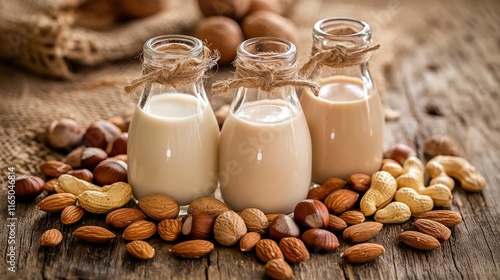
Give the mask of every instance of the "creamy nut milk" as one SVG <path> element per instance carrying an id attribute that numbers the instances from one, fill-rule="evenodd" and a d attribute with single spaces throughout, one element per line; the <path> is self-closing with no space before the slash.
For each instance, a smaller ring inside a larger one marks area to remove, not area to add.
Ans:
<path id="1" fill-rule="evenodd" d="M 304 90 L 300 99 L 310 130 L 312 143 L 313 159 L 312 165 L 313 169 L 312 174 L 313 181 L 320 184 L 330 178 L 335 177 L 345 179 L 353 173 L 362 173 L 370 175 L 379 170 L 383 153 L 383 142 L 384 116 L 379 95 L 376 91 L 369 94 L 360 79 L 346 76 L 333 76 L 320 81 L 321 87 L 319 96 L 314 96 L 310 90 Z"/>
<path id="2" fill-rule="evenodd" d="M 236 114 L 230 110 L 226 119 L 221 133 L 220 144 L 220 176 L 221 192 L 225 202 L 235 211 L 240 211 L 249 207 L 259 208 L 266 213 L 288 213 L 293 211 L 295 205 L 307 196 L 311 180 L 311 144 L 306 121 L 302 111 L 295 116 L 283 100 L 274 100 L 262 100 L 245 103 Z M 305 131 L 305 133 L 297 133 L 297 131 Z"/>
<path id="3" fill-rule="evenodd" d="M 219 128 L 210 106 L 200 101 L 195 97 L 187 94 L 164 94 L 153 96 L 144 109 L 137 107 L 130 128 L 128 146 L 128 180 L 133 188 L 133 195 L 137 199 L 149 194 L 162 193 L 171 197 L 181 205 L 186 205 L 194 199 L 212 194 L 217 186 L 218 176 L 218 150 Z"/>

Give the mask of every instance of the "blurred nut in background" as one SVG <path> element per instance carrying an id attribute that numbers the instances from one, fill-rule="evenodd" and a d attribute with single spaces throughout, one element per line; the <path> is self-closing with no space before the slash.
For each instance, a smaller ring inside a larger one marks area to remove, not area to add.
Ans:
<path id="1" fill-rule="evenodd" d="M 274 12 L 283 15 L 287 14 L 292 6 L 294 0 L 252 0 L 251 3 L 248 13 L 249 14 L 261 10 L 266 10 Z"/>
<path id="2" fill-rule="evenodd" d="M 106 149 L 107 145 L 112 142 L 116 139 L 120 137 L 121 131 L 117 126 L 108 121 L 104 120 L 98 120 L 90 125 L 87 129 L 84 135 L 84 142 L 87 147 L 97 147 L 102 149 Z"/>
<path id="3" fill-rule="evenodd" d="M 298 39 L 297 38 L 298 30 L 294 23 L 290 20 L 276 13 L 269 11 L 265 10 L 261 10 L 248 15 L 243 21 L 241 26 L 243 30 L 246 39 L 257 37 L 267 36 L 276 37 L 288 40 L 293 43 L 297 43 Z"/>
<path id="4" fill-rule="evenodd" d="M 197 0 L 201 11 L 206 17 L 213 16 L 224 16 L 229 17 L 233 19 L 238 20 L 244 17 L 247 13 L 249 9 L 252 0 Z"/>
<path id="5" fill-rule="evenodd" d="M 34 176 L 28 176 L 24 175 L 19 177 L 15 179 L 15 198 L 20 199 L 26 200 L 33 199 L 39 195 L 44 189 L 44 182 L 41 178 Z"/>
<path id="6" fill-rule="evenodd" d="M 160 12 L 165 9 L 166 5 L 166 0 L 114 0 L 117 4 L 114 6 L 120 7 L 119 14 L 126 17 L 135 18 L 142 18 L 151 16 Z"/>
<path id="7" fill-rule="evenodd" d="M 220 57 L 219 64 L 228 64 L 232 62 L 236 56 L 236 51 L 237 47 L 244 39 L 242 31 L 237 22 L 227 17 L 217 16 L 201 19 L 194 32 L 194 36 L 206 42 L 208 46 L 211 50 L 218 50 L 220 53 Z"/>
<path id="8" fill-rule="evenodd" d="M 77 145 L 81 142 L 83 136 L 83 132 L 79 125 L 74 120 L 68 119 L 63 118 L 52 122 L 46 131 L 46 140 L 48 144 L 54 148 L 58 149 L 65 148 L 69 148 L 73 147 Z"/>

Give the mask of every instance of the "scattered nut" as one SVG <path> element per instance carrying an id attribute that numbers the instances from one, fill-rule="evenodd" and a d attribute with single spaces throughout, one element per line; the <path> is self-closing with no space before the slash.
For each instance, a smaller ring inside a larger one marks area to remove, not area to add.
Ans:
<path id="1" fill-rule="evenodd" d="M 307 197 L 307 199 L 313 199 L 317 200 L 322 201 L 329 195 L 335 191 L 342 189 L 346 185 L 346 181 L 343 180 L 338 178 L 331 178 L 324 182 L 322 185 L 315 188 L 309 190 Z"/>
<path id="2" fill-rule="evenodd" d="M 92 170 L 101 162 L 105 160 L 108 156 L 104 150 L 99 148 L 93 147 L 88 147 L 83 150 L 81 160 L 81 166 L 88 169 Z"/>
<path id="3" fill-rule="evenodd" d="M 352 208 L 356 203 L 358 199 L 359 195 L 358 193 L 351 190 L 345 189 L 340 189 L 332 193 L 326 198 L 324 202 L 327 208 L 334 214 L 339 214 L 344 212 Z"/>
<path id="4" fill-rule="evenodd" d="M 247 230 L 244 220 L 236 213 L 233 211 L 227 211 L 220 214 L 216 219 L 214 225 L 214 236 L 217 241 L 222 245 L 227 246 L 231 246 L 235 244 L 246 234 Z"/>
<path id="5" fill-rule="evenodd" d="M 209 254 L 214 250 L 214 245 L 212 242 L 205 240 L 191 240 L 189 241 L 184 241 L 173 246 L 168 250 L 173 254 L 181 257 L 188 258 L 199 258 Z"/>
<path id="6" fill-rule="evenodd" d="M 63 162 L 58 161 L 54 160 L 50 160 L 44 162 L 39 165 L 39 168 L 42 173 L 47 176 L 56 178 L 60 176 L 69 172 L 72 168 L 71 166 Z"/>
<path id="7" fill-rule="evenodd" d="M 83 151 L 84 151 L 86 147 L 85 146 L 81 146 L 73 150 L 67 155 L 65 160 L 67 164 L 71 166 L 73 168 L 77 168 L 81 167 L 81 162 Z"/>
<path id="8" fill-rule="evenodd" d="M 117 182 L 127 182 L 127 177 L 128 167 L 126 163 L 122 161 L 118 160 L 113 160 L 109 159 L 101 162 L 96 166 L 93 172 L 94 178 L 97 184 L 102 185 L 110 185 Z"/>
<path id="9" fill-rule="evenodd" d="M 78 124 L 74 120 L 68 119 L 61 119 L 52 122 L 46 131 L 46 140 L 49 145 L 56 149 L 69 148 L 73 147 L 79 144 L 83 137 L 83 132 Z"/>
<path id="10" fill-rule="evenodd" d="M 29 200 L 33 199 L 43 192 L 45 183 L 41 178 L 34 176 L 29 176 L 23 175 L 16 178 L 14 183 L 15 189 L 15 195 L 16 199 L 25 200 Z"/>
<path id="11" fill-rule="evenodd" d="M 294 216 L 295 222 L 299 225 L 310 228 L 327 228 L 329 221 L 329 213 L 327 208 L 321 201 L 317 200 L 310 199 L 306 199 L 298 203 L 295 207 L 294 212 Z"/>
<path id="12" fill-rule="evenodd" d="M 42 235 L 40 239 L 40 246 L 45 247 L 55 247 L 61 243 L 63 238 L 62 234 L 59 230 L 55 229 L 52 229 L 45 231 Z"/>
<path id="13" fill-rule="evenodd" d="M 350 226 L 344 230 L 342 238 L 346 241 L 354 243 L 359 243 L 368 241 L 381 231 L 383 224 L 378 222 L 373 222 L 369 221 L 371 222 L 366 222 Z"/>
<path id="14" fill-rule="evenodd" d="M 245 38 L 264 37 L 276 37 L 288 40 L 294 43 L 298 42 L 297 36 L 298 32 L 297 28 L 292 21 L 274 12 L 263 10 L 259 10 L 245 17 L 241 25 Z"/>
<path id="15" fill-rule="evenodd" d="M 462 222 L 462 217 L 460 213 L 456 211 L 450 210 L 433 210 L 428 212 L 420 214 L 415 216 L 415 220 L 422 219 L 427 219 L 435 221 L 440 223 L 448 227 L 452 227 Z"/>
<path id="16" fill-rule="evenodd" d="M 191 202 L 188 207 L 187 212 L 188 214 L 192 214 L 195 213 L 199 211 L 204 211 L 210 214 L 211 215 L 215 218 L 216 217 L 220 214 L 226 211 L 230 211 L 230 208 L 223 202 L 216 198 L 212 197 L 202 197 Z"/>
<path id="17" fill-rule="evenodd" d="M 240 215 L 245 222 L 248 231 L 252 232 L 256 232 L 260 234 L 263 234 L 267 232 L 269 225 L 269 223 L 265 214 L 260 210 L 256 208 L 248 208 L 243 210 L 240 214 Z"/>
<path id="18" fill-rule="evenodd" d="M 353 263 L 359 264 L 364 263 L 371 262 L 377 259 L 381 255 L 385 253 L 385 248 L 381 245 L 373 243 L 361 243 L 363 244 L 358 244 L 348 248 L 339 256 L 348 262 Z"/>
<path id="19" fill-rule="evenodd" d="M 299 237 L 300 233 L 300 229 L 294 221 L 290 216 L 284 214 L 280 214 L 271 221 L 269 228 L 269 236 L 274 240 L 278 241 L 285 237 Z"/>
<path id="20" fill-rule="evenodd" d="M 125 133 L 121 133 L 119 137 L 117 138 L 112 142 L 108 144 L 105 151 L 110 156 L 115 156 L 121 154 L 126 154 L 127 152 L 128 134 L 126 131 Z"/>
<path id="21" fill-rule="evenodd" d="M 348 225 L 353 225 L 362 223 L 365 221 L 365 217 L 363 213 L 359 211 L 355 210 L 350 210 L 341 214 L 339 217 L 340 218 L 345 221 Z"/>
<path id="22" fill-rule="evenodd" d="M 180 210 L 180 205 L 168 196 L 160 194 L 151 194 L 143 197 L 139 199 L 138 204 L 142 211 L 149 217 L 156 220 L 162 220 L 166 219 L 177 218 Z"/>
<path id="23" fill-rule="evenodd" d="M 184 217 L 182 225 L 182 234 L 188 236 L 193 239 L 207 239 L 211 236 L 214 223 L 214 219 L 211 215 L 206 212 L 198 212 L 193 214 L 189 214 Z"/>
<path id="24" fill-rule="evenodd" d="M 87 129 L 84 135 L 84 142 L 87 147 L 95 147 L 105 150 L 108 144 L 113 142 L 116 139 L 120 137 L 121 131 L 118 127 L 111 123 L 102 119 L 91 124 Z"/>
<path id="25" fill-rule="evenodd" d="M 294 276 L 292 268 L 282 259 L 273 259 L 269 261 L 268 261 L 264 267 L 265 273 L 268 276 L 273 279 L 290 279 Z"/>
<path id="26" fill-rule="evenodd" d="M 244 17 L 247 13 L 249 8 L 250 8 L 251 0 L 198 0 L 198 4 L 201 11 L 206 17 L 213 16 L 223 16 L 238 20 Z"/>
<path id="27" fill-rule="evenodd" d="M 144 260 L 151 259 L 154 257 L 155 251 L 153 247 L 148 243 L 144 241 L 137 240 L 131 242 L 126 245 L 126 249 L 128 253 L 132 256 L 137 259 Z"/>
<path id="28" fill-rule="evenodd" d="M 425 139 L 424 144 L 424 153 L 428 156 L 432 158 L 439 155 L 455 156 L 459 156 L 460 154 L 458 147 L 454 140 L 447 136 L 432 136 Z"/>
<path id="29" fill-rule="evenodd" d="M 371 186 L 369 190 L 365 193 L 360 202 L 361 212 L 366 216 L 370 216 L 374 214 L 377 210 L 384 207 L 391 202 L 395 194 L 397 189 L 397 185 L 396 181 L 392 175 L 387 172 L 383 171 L 378 171 L 372 175 Z"/>
<path id="30" fill-rule="evenodd" d="M 80 169 L 76 170 L 72 170 L 67 173 L 69 175 L 71 175 L 77 178 L 88 182 L 92 182 L 94 176 L 92 172 L 90 170 L 86 169 Z"/>
<path id="31" fill-rule="evenodd" d="M 438 222 L 432 220 L 426 219 L 417 219 L 413 224 L 414 227 L 419 231 L 423 233 L 425 233 L 432 236 L 441 242 L 445 241 L 449 239 L 451 235 L 451 231 L 449 228 L 442 224 Z"/>
<path id="32" fill-rule="evenodd" d="M 329 223 L 327 227 L 328 230 L 334 232 L 339 232 L 345 230 L 347 227 L 348 226 L 346 222 L 342 219 L 337 216 L 330 214 L 329 215 Z"/>
<path id="33" fill-rule="evenodd" d="M 439 241 L 435 238 L 427 234 L 415 231 L 406 231 L 399 234 L 399 238 L 402 242 L 411 247 L 416 249 L 423 250 L 433 250 L 439 248 L 441 245 Z"/>
<path id="34" fill-rule="evenodd" d="M 294 237 L 287 237 L 282 239 L 281 239 L 279 243 L 279 247 L 281 250 L 285 259 L 289 262 L 295 264 L 300 263 L 309 259 L 309 253 L 306 247 L 303 242 L 299 239 Z"/>
<path id="35" fill-rule="evenodd" d="M 112 211 L 106 215 L 106 225 L 113 228 L 120 229 L 128 227 L 131 224 L 137 221 L 141 220 L 145 220 L 146 218 L 145 214 L 141 211 L 137 209 L 129 208 L 121 208 Z"/>
<path id="36" fill-rule="evenodd" d="M 247 232 L 240 240 L 240 250 L 243 252 L 248 252 L 254 249 L 257 244 L 261 239 L 261 235 L 259 233 L 255 232 Z"/>
<path id="37" fill-rule="evenodd" d="M 174 219 L 166 219 L 157 224 L 157 230 L 161 238 L 166 241 L 171 242 L 172 242 L 178 239 L 182 233 L 182 222 L 178 220 Z"/>
<path id="38" fill-rule="evenodd" d="M 375 221 L 385 224 L 394 224 L 403 223 L 409 220 L 411 216 L 411 210 L 404 202 L 390 202 L 385 208 L 380 209 L 376 212 L 374 217 Z"/>
<path id="39" fill-rule="evenodd" d="M 144 220 L 139 220 L 129 225 L 125 230 L 122 235 L 122 237 L 126 240 L 142 240 L 150 238 L 150 237 L 156 233 L 156 225 L 152 222 Z"/>
<path id="40" fill-rule="evenodd" d="M 405 144 L 400 143 L 394 145 L 390 148 L 384 153 L 384 158 L 392 159 L 399 163 L 403 165 L 406 159 L 411 156 L 416 156 L 416 154 L 415 150 L 411 147 Z"/>
<path id="41" fill-rule="evenodd" d="M 273 259 L 284 259 L 283 253 L 278 245 L 274 240 L 270 239 L 261 239 L 257 244 L 255 248 L 256 254 L 259 259 L 263 262 L 267 262 Z"/>
<path id="42" fill-rule="evenodd" d="M 56 193 L 58 194 L 53 194 L 49 196 L 48 196 L 39 202 L 36 207 L 38 209 L 43 211 L 55 213 L 63 211 L 67 206 L 74 205 L 76 202 L 77 198 L 75 195 L 68 193 Z"/>
<path id="43" fill-rule="evenodd" d="M 81 207 L 75 205 L 72 205 L 65 207 L 61 213 L 61 215 L 60 219 L 62 224 L 67 225 L 72 225 L 76 223 L 83 217 L 85 212 L 84 211 Z"/>
<path id="44" fill-rule="evenodd" d="M 97 226 L 82 226 L 77 229 L 73 232 L 73 236 L 74 236 L 80 240 L 90 243 L 95 243 L 97 244 L 110 242 L 115 236 L 115 234 L 108 230 L 104 228 Z"/>
<path id="45" fill-rule="evenodd" d="M 347 183 L 350 187 L 353 190 L 359 193 L 364 193 L 370 188 L 371 182 L 371 176 L 364 174 L 351 174 L 347 179 Z"/>
<path id="46" fill-rule="evenodd" d="M 326 230 L 322 229 L 308 229 L 302 236 L 302 240 L 308 248 L 315 252 L 333 252 L 338 249 L 340 245 L 337 237 L 332 233 Z"/>

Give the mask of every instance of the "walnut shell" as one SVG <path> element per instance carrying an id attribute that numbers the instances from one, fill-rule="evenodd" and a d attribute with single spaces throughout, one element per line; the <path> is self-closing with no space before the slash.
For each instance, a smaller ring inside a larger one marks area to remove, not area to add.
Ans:
<path id="1" fill-rule="evenodd" d="M 219 64 L 228 64 L 232 62 L 236 56 L 236 50 L 238 46 L 244 39 L 243 33 L 237 22 L 227 17 L 217 16 L 213 16 L 201 20 L 195 29 L 194 36 L 206 42 L 208 46 L 211 50 L 218 50 L 220 53 L 220 57 Z"/>
<path id="2" fill-rule="evenodd" d="M 208 16 L 225 16 L 234 19 L 238 20 L 243 18 L 247 13 L 250 7 L 251 0 L 198 0 L 199 7 L 203 15 Z"/>
<path id="3" fill-rule="evenodd" d="M 276 13 L 270 11 L 264 10 L 260 10 L 249 15 L 245 17 L 242 23 L 242 27 L 244 34 L 247 39 L 257 37 L 266 37 L 264 36 L 276 37 L 288 40 L 295 44 L 298 41 L 297 36 L 298 31 L 296 25 L 290 20 Z"/>

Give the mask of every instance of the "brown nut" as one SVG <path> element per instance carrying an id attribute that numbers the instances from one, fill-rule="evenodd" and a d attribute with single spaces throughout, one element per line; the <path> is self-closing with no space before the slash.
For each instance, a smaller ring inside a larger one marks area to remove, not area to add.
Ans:
<path id="1" fill-rule="evenodd" d="M 334 214 L 339 214 L 344 212 L 352 208 L 356 203 L 358 199 L 359 195 L 358 193 L 351 190 L 345 189 L 341 189 L 336 191 L 331 194 L 325 199 L 324 203 L 329 210 Z"/>
<path id="2" fill-rule="evenodd" d="M 260 10 L 245 17 L 241 25 L 245 38 L 266 37 L 276 37 L 288 40 L 294 43 L 298 43 L 297 33 L 298 35 L 298 29 L 292 21 L 274 12 L 264 10 Z"/>
<path id="3" fill-rule="evenodd" d="M 115 139 L 120 138 L 121 130 L 113 124 L 107 121 L 103 120 L 99 120 L 91 124 L 87 129 L 84 135 L 84 142 L 87 147 L 95 147 L 105 150 L 108 144 L 113 142 Z"/>
<path id="4" fill-rule="evenodd" d="M 417 219 L 413 224 L 414 227 L 419 231 L 423 233 L 429 234 L 441 242 L 445 241 L 449 239 L 451 235 L 451 231 L 449 228 L 442 224 L 438 222 L 432 220 L 426 219 Z"/>
<path id="5" fill-rule="evenodd" d="M 392 159 L 403 165 L 407 158 L 411 156 L 416 156 L 416 154 L 415 150 L 411 147 L 405 144 L 400 143 L 394 145 L 390 148 L 384 153 L 384 158 Z"/>
<path id="6" fill-rule="evenodd" d="M 198 212 L 194 214 L 189 214 L 184 217 L 182 225 L 182 234 L 188 236 L 193 239 L 209 239 L 211 235 L 214 223 L 214 219 L 211 215 L 206 212 Z"/>
<path id="7" fill-rule="evenodd" d="M 39 165 L 39 168 L 42 173 L 47 176 L 56 178 L 60 176 L 61 175 L 68 173 L 72 168 L 71 166 L 63 162 L 54 160 L 50 160 L 44 162 Z"/>
<path id="8" fill-rule="evenodd" d="M 55 247 L 61 243 L 63 238 L 62 234 L 59 230 L 55 229 L 49 229 L 43 233 L 40 239 L 40 246 L 45 247 Z"/>
<path id="9" fill-rule="evenodd" d="M 268 276 L 272 279 L 290 279 L 294 277 L 293 269 L 291 268 L 289 264 L 282 259 L 272 259 L 266 263 L 264 267 L 265 273 Z"/>
<path id="10" fill-rule="evenodd" d="M 299 225 L 310 228 L 327 228 L 329 221 L 329 213 L 327 208 L 320 200 L 307 199 L 302 201 L 297 204 L 294 210 L 294 216 L 295 222 Z"/>
<path id="11" fill-rule="evenodd" d="M 122 237 L 126 240 L 132 241 L 137 240 L 142 240 L 150 238 L 150 237 L 156 233 L 156 225 L 152 222 L 144 220 L 139 220 L 129 225 L 124 231 L 122 235 Z"/>
<path id="12" fill-rule="evenodd" d="M 280 214 L 271 221 L 269 228 L 269 236 L 274 240 L 278 241 L 285 237 L 299 237 L 300 233 L 300 229 L 294 221 L 290 216 L 284 214 Z"/>
<path id="13" fill-rule="evenodd" d="M 108 156 L 105 151 L 99 148 L 93 147 L 88 147 L 83 150 L 81 160 L 81 166 L 87 169 L 92 170 L 101 162 L 107 158 Z"/>
<path id="14" fill-rule="evenodd" d="M 208 47 L 212 50 L 217 50 L 220 54 L 219 64 L 226 65 L 231 63 L 235 59 L 237 47 L 244 39 L 243 33 L 237 22 L 229 18 L 221 16 L 212 16 L 212 17 L 201 19 L 194 31 L 194 36 L 202 40 L 207 42 Z"/>
<path id="15" fill-rule="evenodd" d="M 260 234 L 263 234 L 267 232 L 269 225 L 269 224 L 268 220 L 265 214 L 260 210 L 256 208 L 247 208 L 240 212 L 239 214 L 245 222 L 248 231 L 252 232 L 256 232 Z"/>
<path id="16" fill-rule="evenodd" d="M 37 204 L 37 209 L 48 212 L 55 213 L 63 211 L 63 209 L 67 207 L 68 206 L 76 204 L 77 198 L 75 195 L 68 193 L 57 193 L 46 197 Z"/>
<path id="17" fill-rule="evenodd" d="M 436 157 L 434 156 L 440 155 L 459 156 L 460 154 L 458 146 L 454 140 L 447 136 L 432 136 L 425 139 L 424 144 L 424 153 L 431 158 Z"/>
<path id="18" fill-rule="evenodd" d="M 346 185 L 346 181 L 343 180 L 338 178 L 330 178 L 322 184 L 322 185 L 315 188 L 309 190 L 307 197 L 307 199 L 313 199 L 317 200 L 322 201 L 329 195 L 335 191 L 341 189 Z"/>
<path id="19" fill-rule="evenodd" d="M 294 237 L 287 237 L 280 240 L 279 246 L 285 258 L 288 262 L 296 264 L 304 261 L 309 258 L 309 253 L 306 247 L 303 242 L 299 239 Z"/>
<path id="20" fill-rule="evenodd" d="M 212 242 L 205 240 L 191 240 L 185 241 L 172 246 L 169 250 L 172 254 L 185 258 L 199 258 L 209 254 L 214 250 L 214 245 Z"/>
<path id="21" fill-rule="evenodd" d="M 33 199 L 43 192 L 44 188 L 44 182 L 40 177 L 23 175 L 16 178 L 14 183 L 15 189 L 15 195 L 16 199 L 25 200 L 29 200 Z"/>
<path id="22" fill-rule="evenodd" d="M 365 221 L 365 217 L 363 213 L 359 211 L 355 210 L 349 210 L 343 213 L 338 217 L 345 221 L 348 225 L 353 225 L 362 223 Z"/>
<path id="23" fill-rule="evenodd" d="M 141 211 L 137 209 L 129 208 L 121 208 L 112 211 L 106 215 L 106 225 L 113 228 L 120 229 L 125 228 L 131 224 L 137 221 L 146 219 L 146 215 Z"/>
<path id="24" fill-rule="evenodd" d="M 261 239 L 261 235 L 259 233 L 255 232 L 247 232 L 240 240 L 240 250 L 243 252 L 248 252 L 254 249 L 257 244 Z"/>
<path id="25" fill-rule="evenodd" d="M 166 219 L 177 218 L 180 210 L 180 207 L 178 203 L 168 196 L 160 194 L 151 194 L 143 197 L 139 199 L 138 204 L 142 211 L 149 217 L 156 220 L 162 220 Z"/>
<path id="26" fill-rule="evenodd" d="M 229 211 L 230 209 L 225 203 L 218 199 L 213 197 L 203 197 L 195 200 L 190 203 L 188 208 L 187 210 L 188 214 L 192 214 L 200 211 L 204 211 L 208 213 L 214 217 L 214 218 L 226 211 Z"/>
<path id="27" fill-rule="evenodd" d="M 363 244 L 358 244 L 348 248 L 339 256 L 347 262 L 359 264 L 370 262 L 375 260 L 381 255 L 385 253 L 385 248 L 381 245 L 373 243 L 361 243 Z"/>
<path id="28" fill-rule="evenodd" d="M 108 119 L 106 120 L 109 122 L 113 124 L 119 128 L 122 132 L 128 132 L 129 125 L 130 124 L 126 122 L 124 118 L 117 116 L 115 116 Z"/>
<path id="29" fill-rule="evenodd" d="M 329 217 L 329 223 L 327 228 L 328 230 L 333 232 L 337 232 L 345 230 L 348 226 L 346 222 L 344 220 L 337 216 L 330 214 Z"/>
<path id="30" fill-rule="evenodd" d="M 120 15 L 131 18 L 143 18 L 151 16 L 160 13 L 166 6 L 167 1 L 157 0 L 143 0 L 139 1 L 133 0 L 118 0 L 117 8 L 118 6 Z"/>
<path id="31" fill-rule="evenodd" d="M 137 259 L 144 260 L 152 259 L 154 257 L 155 251 L 153 247 L 148 243 L 144 241 L 137 240 L 131 242 L 126 245 L 126 249 L 128 253 L 132 256 Z"/>
<path id="32" fill-rule="evenodd" d="M 244 221 L 238 214 L 233 211 L 226 211 L 217 216 L 214 225 L 214 236 L 217 241 L 222 245 L 227 246 L 231 246 L 235 244 L 247 233 L 247 229 Z"/>
<path id="33" fill-rule="evenodd" d="M 90 170 L 86 169 L 79 169 L 77 170 L 72 170 L 67 173 L 69 175 L 71 175 L 77 178 L 88 182 L 92 182 L 93 178 L 94 177 L 92 172 Z"/>
<path id="34" fill-rule="evenodd" d="M 166 241 L 170 242 L 174 241 L 178 239 L 182 233 L 182 222 L 176 219 L 166 219 L 157 224 L 157 230 L 161 238 Z"/>
<path id="35" fill-rule="evenodd" d="M 338 249 L 340 245 L 337 237 L 332 233 L 326 230 L 322 229 L 308 229 L 302 236 L 302 240 L 305 244 L 308 247 L 314 252 L 332 252 Z"/>
<path id="36" fill-rule="evenodd" d="M 106 153 L 110 156 L 114 156 L 127 153 L 128 133 L 126 132 L 121 134 L 120 135 L 120 136 L 110 143 L 108 145 L 106 148 Z"/>
<path id="37" fill-rule="evenodd" d="M 368 241 L 381 231 L 383 225 L 382 223 L 369 221 L 370 222 L 366 222 L 350 226 L 344 230 L 342 238 L 346 241 L 354 243 L 359 243 Z"/>
<path id="38" fill-rule="evenodd" d="M 127 165 L 124 161 L 114 160 L 109 159 L 101 162 L 96 166 L 93 172 L 96 183 L 100 185 L 110 185 L 117 182 L 127 182 Z"/>
<path id="39" fill-rule="evenodd" d="M 282 252 L 279 246 L 274 240 L 270 239 L 261 239 L 257 244 L 255 248 L 256 254 L 259 259 L 263 262 L 267 262 L 273 259 L 284 259 L 283 253 Z"/>
<path id="40" fill-rule="evenodd" d="M 371 177 L 370 175 L 362 174 L 353 174 L 348 177 L 347 182 L 351 189 L 359 193 L 363 193 L 367 191 L 370 187 L 371 181 Z"/>
<path id="41" fill-rule="evenodd" d="M 399 234 L 399 238 L 402 242 L 411 247 L 416 249 L 428 251 L 436 249 L 441 246 L 440 242 L 432 236 L 427 234 L 415 231 L 406 231 Z"/>
<path id="42" fill-rule="evenodd" d="M 244 17 L 247 13 L 249 8 L 250 8 L 251 0 L 198 0 L 198 4 L 200 9 L 204 16 L 208 17 L 211 16 L 223 16 L 238 20 Z"/>
<path id="43" fill-rule="evenodd" d="M 81 142 L 83 136 L 83 132 L 79 125 L 74 120 L 68 119 L 61 119 L 52 122 L 46 131 L 46 140 L 49 145 L 56 149 L 69 148 L 73 147 L 77 145 Z"/>
<path id="44" fill-rule="evenodd" d="M 80 240 L 90 243 L 93 243 L 98 244 L 110 242 L 116 235 L 110 231 L 102 227 L 96 226 L 82 226 L 77 229 L 73 232 L 73 236 L 74 236 Z"/>
<path id="45" fill-rule="evenodd" d="M 67 225 L 72 225 L 76 223 L 83 217 L 85 212 L 84 211 L 81 207 L 75 205 L 71 205 L 66 207 L 65 207 L 63 211 L 62 210 L 60 219 L 62 224 Z"/>
<path id="46" fill-rule="evenodd" d="M 249 14 L 261 10 L 266 10 L 274 12 L 283 15 L 287 13 L 293 5 L 293 0 L 252 0 L 251 3 L 248 13 Z"/>
<path id="47" fill-rule="evenodd" d="M 65 162 L 73 168 L 77 168 L 81 167 L 82 154 L 86 147 L 85 146 L 81 146 L 71 151 L 66 157 Z"/>
<path id="48" fill-rule="evenodd" d="M 57 177 L 56 179 L 52 179 L 46 182 L 45 181 L 44 188 L 48 193 L 52 193 L 51 194 L 56 192 L 56 186 L 58 182 L 58 181 Z"/>

